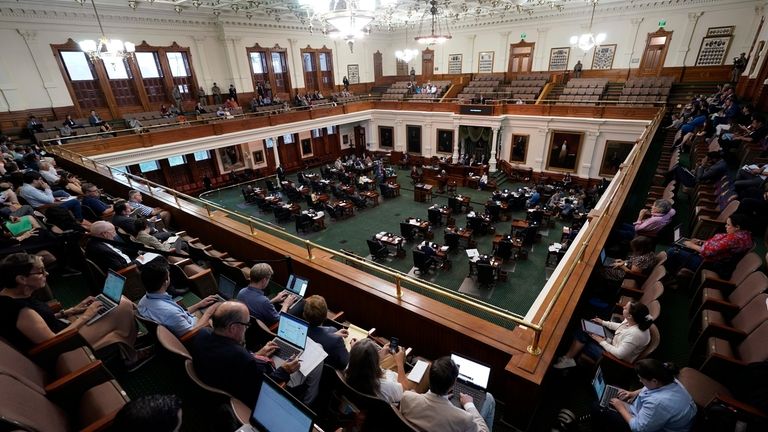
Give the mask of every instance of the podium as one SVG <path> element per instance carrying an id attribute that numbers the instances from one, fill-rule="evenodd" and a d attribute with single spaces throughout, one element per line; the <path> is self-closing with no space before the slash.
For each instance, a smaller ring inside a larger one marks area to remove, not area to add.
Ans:
<path id="1" fill-rule="evenodd" d="M 433 186 L 431 185 L 419 183 L 415 185 L 414 190 L 414 200 L 417 202 L 424 202 L 432 200 L 432 190 Z"/>

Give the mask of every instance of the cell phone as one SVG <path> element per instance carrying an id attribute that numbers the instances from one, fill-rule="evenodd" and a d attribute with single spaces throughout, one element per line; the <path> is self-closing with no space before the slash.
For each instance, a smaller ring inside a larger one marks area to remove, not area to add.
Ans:
<path id="1" fill-rule="evenodd" d="M 391 337 L 390 341 L 390 345 L 389 350 L 390 348 L 390 353 L 394 354 L 397 353 L 399 346 L 399 339 L 396 337 Z"/>

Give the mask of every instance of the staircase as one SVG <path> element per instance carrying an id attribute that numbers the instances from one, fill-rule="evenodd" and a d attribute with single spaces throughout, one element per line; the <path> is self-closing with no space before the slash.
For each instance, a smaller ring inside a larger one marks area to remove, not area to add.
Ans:
<path id="1" fill-rule="evenodd" d="M 689 103 L 694 96 L 699 94 L 710 95 L 717 91 L 717 86 L 721 82 L 697 82 L 693 83 L 673 83 L 668 100 L 668 105 L 674 106 L 679 104 L 682 105 Z"/>
<path id="2" fill-rule="evenodd" d="M 372 97 L 381 97 L 381 96 L 389 87 L 388 85 L 385 85 L 381 86 L 375 86 L 370 89 L 369 93 L 370 93 Z"/>
<path id="3" fill-rule="evenodd" d="M 603 92 L 602 100 L 607 101 L 611 101 L 618 102 L 621 94 L 624 87 L 624 82 L 609 82 L 604 93 Z"/>
<path id="4" fill-rule="evenodd" d="M 496 182 L 496 187 L 499 189 L 503 189 L 502 185 L 509 182 L 509 179 L 505 172 L 499 169 L 494 173 L 493 173 L 489 176 L 489 180 L 492 180 Z"/>
<path id="5" fill-rule="evenodd" d="M 549 101 L 554 101 L 558 100 L 560 96 L 563 92 L 565 85 L 560 83 L 561 84 L 556 84 L 551 87 L 549 92 L 546 96 L 545 99 Z"/>

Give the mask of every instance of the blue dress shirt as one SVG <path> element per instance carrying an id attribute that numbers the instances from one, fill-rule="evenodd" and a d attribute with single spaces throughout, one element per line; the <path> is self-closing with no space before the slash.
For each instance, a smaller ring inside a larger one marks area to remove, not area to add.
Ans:
<path id="1" fill-rule="evenodd" d="M 159 323 L 167 328 L 178 337 L 182 336 L 193 328 L 197 322 L 197 318 L 182 307 L 177 304 L 169 294 L 165 293 L 147 293 L 138 301 L 138 311 L 141 316 L 150 319 Z"/>
<path id="2" fill-rule="evenodd" d="M 651 432 L 655 431 L 674 432 L 686 432 L 690 430 L 695 419 L 697 408 L 691 397 L 679 381 L 675 380 L 671 383 L 655 389 L 644 388 L 629 407 L 633 417 L 629 423 L 630 429 L 634 432 Z"/>
<path id="3" fill-rule="evenodd" d="M 239 291 L 236 297 L 237 299 L 247 305 L 250 315 L 262 321 L 268 326 L 269 326 L 279 321 L 279 313 L 271 302 L 269 298 L 266 297 L 261 289 L 255 288 L 249 286 L 244 288 Z"/>

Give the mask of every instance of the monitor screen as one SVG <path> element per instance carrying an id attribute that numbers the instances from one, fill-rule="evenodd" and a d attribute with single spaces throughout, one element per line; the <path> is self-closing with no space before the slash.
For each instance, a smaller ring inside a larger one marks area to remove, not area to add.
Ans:
<path id="1" fill-rule="evenodd" d="M 465 382 L 471 383 L 482 388 L 487 388 L 490 374 L 490 367 L 465 358 L 452 353 L 451 358 L 459 368 L 459 377 Z"/>
<path id="2" fill-rule="evenodd" d="M 603 375 L 600 367 L 598 367 L 595 376 L 593 380 L 593 386 L 598 398 L 601 398 L 604 392 L 605 388 L 605 384 Z"/>
<path id="3" fill-rule="evenodd" d="M 277 336 L 303 349 L 306 343 L 308 324 L 304 321 L 300 319 L 281 312 L 279 320 L 279 326 Z"/>
<path id="4" fill-rule="evenodd" d="M 106 278 L 103 290 L 103 294 L 116 303 L 119 303 L 123 292 L 125 281 L 125 277 L 122 276 L 112 271 L 109 271 Z"/>
<path id="5" fill-rule="evenodd" d="M 260 389 L 257 401 L 251 417 L 252 424 L 267 432 L 310 432 L 313 427 L 313 420 L 314 414 L 302 404 L 268 378 L 264 377 Z"/>
<path id="6" fill-rule="evenodd" d="M 236 286 L 235 282 L 225 276 L 221 275 L 220 274 L 219 279 L 218 287 L 219 293 L 224 299 L 229 300 L 234 298 Z"/>
<path id="7" fill-rule="evenodd" d="M 287 285 L 287 289 L 295 294 L 299 295 L 304 298 L 308 284 L 307 280 L 300 277 L 294 276 L 296 275 L 291 274 L 288 281 Z"/>

